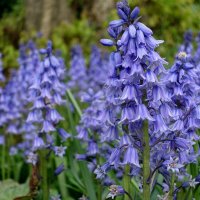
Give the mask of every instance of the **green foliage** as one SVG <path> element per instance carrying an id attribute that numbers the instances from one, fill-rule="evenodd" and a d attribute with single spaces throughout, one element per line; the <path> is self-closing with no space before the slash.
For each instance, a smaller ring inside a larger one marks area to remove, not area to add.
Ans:
<path id="1" fill-rule="evenodd" d="M 20 34 L 23 28 L 24 24 L 24 11 L 23 2 L 22 0 L 18 0 L 18 3 L 13 7 L 12 12 L 13 13 L 5 13 L 4 15 L 0 20 L 0 51 L 3 55 L 3 60 L 5 69 L 6 68 L 17 67 L 17 63 L 18 51 L 17 53 L 19 38 L 20 38 Z"/>
<path id="2" fill-rule="evenodd" d="M 139 6 L 141 10 L 143 21 L 150 27 L 151 27 L 155 34 L 157 39 L 162 39 L 166 42 L 159 49 L 159 51 L 163 57 L 165 57 L 168 61 L 172 62 L 175 54 L 176 54 L 178 46 L 183 42 L 183 33 L 189 29 L 191 29 L 194 33 L 195 36 L 199 30 L 200 32 L 200 15 L 198 14 L 200 11 L 200 3 L 194 0 L 176 0 L 178 1 L 170 0 L 136 0 L 129 2 L 134 6 Z"/>
<path id="3" fill-rule="evenodd" d="M 18 1 L 20 0 L 15 1 L 17 0 L 1 0 L 0 3 L 0 10 L 1 10 L 0 14 L 0 18 L 5 14 L 3 13 L 7 13 L 12 11 L 14 6 L 15 5 L 20 2 Z"/>
<path id="4" fill-rule="evenodd" d="M 29 189 L 28 188 L 28 184 L 18 184 L 17 182 L 10 180 L 6 180 L 2 182 L 0 182 L 0 199 L 3 200 L 12 200 L 17 197 L 19 196 L 23 196 L 27 194 Z"/>
<path id="5" fill-rule="evenodd" d="M 97 43 L 95 36 L 95 28 L 89 24 L 89 23 L 86 19 L 83 19 L 79 20 L 75 20 L 73 23 L 69 24 L 64 23 L 60 24 L 57 28 L 56 27 L 52 34 L 52 38 L 55 50 L 56 49 L 58 49 L 62 51 L 63 55 L 63 57 L 68 58 L 67 60 L 69 60 L 69 55 L 70 49 L 73 45 L 78 44 L 79 44 L 83 47 L 85 55 L 89 55 L 90 50 L 90 46 L 95 43 Z"/>

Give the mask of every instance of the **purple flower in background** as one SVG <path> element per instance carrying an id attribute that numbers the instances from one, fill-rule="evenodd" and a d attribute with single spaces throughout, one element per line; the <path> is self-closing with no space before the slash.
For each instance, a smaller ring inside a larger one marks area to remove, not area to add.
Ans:
<path id="1" fill-rule="evenodd" d="M 195 63 L 197 66 L 197 68 L 199 68 L 200 60 L 200 55 L 199 57 L 200 53 L 200 32 L 199 32 L 196 38 L 197 48 L 193 58 Z"/>
<path id="2" fill-rule="evenodd" d="M 83 56 L 81 47 L 78 45 L 76 46 L 74 46 L 71 50 L 71 56 L 70 69 L 68 73 L 70 79 L 68 83 L 69 88 L 77 90 L 78 89 L 82 91 L 86 90 L 87 88 L 87 76 L 85 60 Z"/>
<path id="3" fill-rule="evenodd" d="M 87 144 L 87 154 L 83 157 L 87 160 L 90 160 L 90 164 L 96 163 L 96 156 L 104 153 L 99 142 L 101 137 L 101 133 L 103 132 L 103 128 L 101 125 L 102 123 L 98 120 L 101 114 L 101 110 L 104 103 L 101 99 L 105 97 L 104 96 L 102 89 L 104 87 L 104 83 L 107 76 L 107 73 L 110 62 L 107 55 L 103 55 L 99 49 L 93 45 L 91 54 L 89 67 L 87 71 L 87 77 L 88 89 L 81 92 L 80 97 L 81 95 L 81 100 L 89 104 L 89 107 L 84 110 L 81 119 L 80 123 L 77 127 L 77 131 L 78 133 L 77 138 L 83 142 Z"/>
<path id="4" fill-rule="evenodd" d="M 109 192 L 106 198 L 110 198 L 110 196 L 113 200 L 116 196 L 124 195 L 125 193 L 125 192 L 122 186 L 115 185 L 111 185 L 109 188 Z"/>
<path id="5" fill-rule="evenodd" d="M 178 174 L 180 167 L 181 169 L 184 165 L 178 163 L 178 161 L 173 159 L 171 156 L 170 159 L 165 161 L 164 163 L 163 161 L 163 165 L 167 166 L 167 170 L 171 171 L 170 170 L 173 172 L 177 172 Z"/>
<path id="6" fill-rule="evenodd" d="M 35 75 L 32 82 L 31 86 L 29 88 L 29 101 L 33 103 L 33 105 L 27 118 L 27 122 L 31 122 L 37 124 L 39 134 L 36 135 L 33 141 L 33 150 L 49 148 L 48 147 L 56 144 L 53 143 L 55 142 L 51 132 L 56 131 L 56 126 L 63 118 L 58 112 L 55 108 L 56 105 L 63 104 L 64 100 L 62 100 L 62 96 L 65 95 L 66 87 L 63 81 L 63 75 L 65 72 L 64 64 L 61 59 L 54 56 L 52 52 L 52 43 L 48 42 L 46 49 L 41 49 L 40 52 L 44 57 L 42 61 L 39 64 L 38 68 L 35 69 Z M 64 155 L 66 147 L 58 146 L 51 147 L 55 154 L 62 157 Z M 57 129 L 58 133 L 62 138 L 62 140 L 66 140 L 70 136 L 62 129 Z"/>
<path id="7" fill-rule="evenodd" d="M 30 152 L 27 156 L 27 162 L 32 164 L 35 165 L 36 165 L 37 161 L 38 163 L 38 158 L 37 154 Z"/>
<path id="8" fill-rule="evenodd" d="M 59 194 L 55 196 L 52 196 L 51 195 L 50 200 L 61 200 L 61 196 Z"/>
<path id="9" fill-rule="evenodd" d="M 109 64 L 109 59 L 107 55 L 108 54 L 103 54 L 98 47 L 94 46 L 92 46 L 91 51 L 89 67 L 87 71 L 88 81 L 88 86 L 94 90 L 94 91 L 98 91 L 101 90 L 107 78 L 108 71 L 110 63 Z"/>
<path id="10" fill-rule="evenodd" d="M 20 132 L 21 119 L 23 111 L 24 111 L 23 104 L 20 93 L 21 93 L 21 87 L 19 82 L 18 79 L 17 71 L 12 71 L 12 73 L 10 79 L 4 87 L 0 96 L 0 111 L 1 109 L 0 116 L 0 125 L 2 126 L 5 125 L 8 133 L 9 130 L 10 134 L 19 134 Z"/>
<path id="11" fill-rule="evenodd" d="M 57 176 L 65 170 L 64 165 L 65 164 L 61 164 L 55 169 L 54 174 Z"/>
<path id="12" fill-rule="evenodd" d="M 65 129 L 59 128 L 57 130 L 60 137 L 61 137 L 63 143 L 65 141 L 70 137 L 72 136 L 64 130 Z"/>
<path id="13" fill-rule="evenodd" d="M 179 48 L 179 52 L 186 52 L 188 54 L 192 54 L 193 48 L 192 42 L 193 38 L 193 34 L 191 30 L 187 31 L 186 31 L 184 35 L 184 42 Z"/>
<path id="14" fill-rule="evenodd" d="M 140 167 L 139 163 L 139 159 L 137 150 L 131 146 L 130 145 L 126 151 L 124 158 L 123 164 L 132 164 L 138 167 Z"/>
<path id="15" fill-rule="evenodd" d="M 65 153 L 65 151 L 67 147 L 60 146 L 56 146 L 52 149 L 54 149 L 55 155 L 60 156 L 58 157 L 63 157 Z"/>

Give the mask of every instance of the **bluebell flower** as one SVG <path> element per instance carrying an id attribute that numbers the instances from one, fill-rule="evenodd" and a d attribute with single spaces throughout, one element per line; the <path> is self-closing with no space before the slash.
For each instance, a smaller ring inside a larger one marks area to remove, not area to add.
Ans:
<path id="1" fill-rule="evenodd" d="M 67 148 L 68 147 L 58 146 L 54 146 L 53 149 L 55 153 L 55 155 L 60 156 L 58 157 L 63 157 L 65 153 L 65 151 Z"/>
<path id="2" fill-rule="evenodd" d="M 186 52 L 188 54 L 192 54 L 193 48 L 192 42 L 193 38 L 193 34 L 191 30 L 187 31 L 186 31 L 184 35 L 184 42 L 179 48 L 179 52 Z"/>
<path id="3" fill-rule="evenodd" d="M 60 146 L 55 146 L 55 140 L 53 136 L 52 132 L 58 130 L 59 134 L 63 143 L 69 136 L 64 129 L 56 129 L 58 124 L 63 118 L 55 108 L 56 104 L 57 105 L 63 104 L 65 101 L 61 98 L 65 95 L 66 87 L 64 83 L 65 67 L 64 63 L 61 57 L 56 57 L 53 53 L 52 47 L 52 43 L 48 42 L 46 49 L 41 49 L 40 51 L 37 51 L 33 44 L 29 43 L 31 50 L 30 55 L 33 63 L 35 67 L 34 72 L 35 76 L 33 76 L 29 85 L 29 95 L 27 99 L 32 105 L 29 113 L 27 119 L 27 123 L 34 123 L 35 128 L 34 133 L 36 134 L 29 134 L 29 137 L 25 136 L 27 141 L 33 147 L 29 149 L 34 155 L 38 153 L 38 150 L 51 149 L 58 156 L 62 157 L 65 153 L 66 147 Z M 42 55 L 42 60 L 40 60 L 39 53 Z"/>
<path id="4" fill-rule="evenodd" d="M 4 145 L 5 141 L 5 138 L 2 134 L 0 137 L 0 145 Z"/>
<path id="5" fill-rule="evenodd" d="M 116 185 L 111 185 L 109 188 L 109 192 L 106 198 L 110 198 L 110 196 L 113 200 L 116 196 L 124 195 L 125 193 L 125 191 L 122 186 Z"/>
<path id="6" fill-rule="evenodd" d="M 160 137 L 163 133 L 167 134 L 170 130 L 167 124 L 173 113 L 169 104 L 170 99 L 165 91 L 165 85 L 160 80 L 160 76 L 164 76 L 166 71 L 163 65 L 167 63 L 154 49 L 160 45 L 163 41 L 157 40 L 153 37 L 153 31 L 145 25 L 139 21 L 139 7 L 131 10 L 126 0 L 117 4 L 117 13 L 121 19 L 110 22 L 108 30 L 111 40 L 104 39 L 99 42 L 106 46 L 116 46 L 115 50 L 110 55 L 110 60 L 111 66 L 109 71 L 104 94 L 104 102 L 99 120 L 103 129 L 100 133 L 102 134 L 103 142 L 113 142 L 114 147 L 107 159 L 110 166 L 109 170 L 113 168 L 117 170 L 128 164 L 132 167 L 132 175 L 142 165 L 143 135 L 144 122 L 147 121 L 149 125 L 148 129 L 150 138 L 150 143 Z M 151 168 L 155 165 L 151 163 Z M 152 152 L 154 151 L 152 147 Z"/>
<path id="7" fill-rule="evenodd" d="M 102 179 L 105 178 L 110 167 L 110 163 L 106 163 L 101 166 L 96 166 L 98 167 L 94 170 L 94 174 L 96 174 L 96 178 L 98 179 Z"/>
<path id="8" fill-rule="evenodd" d="M 78 135 L 76 137 L 79 139 L 83 139 L 81 140 L 87 141 L 89 139 L 88 136 L 88 130 L 86 128 L 78 127 L 77 128 Z"/>
<path id="9" fill-rule="evenodd" d="M 32 149 L 34 150 L 32 151 L 34 151 L 45 148 L 45 144 L 42 138 L 37 136 L 34 138 Z"/>
<path id="10" fill-rule="evenodd" d="M 56 176 L 63 172 L 65 169 L 64 168 L 64 164 L 60 164 L 55 170 L 54 173 Z"/>
<path id="11" fill-rule="evenodd" d="M 197 48 L 194 54 L 193 59 L 195 63 L 197 66 L 198 67 L 199 66 L 200 58 L 199 59 L 200 51 L 200 34 L 199 32 L 195 40 L 197 45 Z"/>
<path id="12" fill-rule="evenodd" d="M 18 148 L 13 146 L 12 146 L 9 151 L 9 155 L 14 156 L 12 155 L 16 155 L 20 152 L 18 152 Z"/>
<path id="13" fill-rule="evenodd" d="M 52 196 L 51 195 L 50 200 L 62 200 L 60 195 L 58 194 L 59 195 Z"/>
<path id="14" fill-rule="evenodd" d="M 140 167 L 139 160 L 138 152 L 137 151 L 134 147 L 130 146 L 129 146 L 126 151 L 124 158 L 123 164 L 130 164 L 134 165 L 138 167 Z"/>
<path id="15" fill-rule="evenodd" d="M 171 156 L 170 159 L 163 162 L 163 166 L 164 164 L 167 168 L 167 170 L 172 170 L 170 171 L 178 173 L 180 169 L 181 168 L 185 165 L 180 164 L 177 159 L 173 159 Z"/>
<path id="16" fill-rule="evenodd" d="M 97 155 L 98 151 L 99 153 L 98 146 L 96 143 L 97 142 L 95 142 L 91 140 L 92 141 L 89 141 L 87 149 L 87 153 L 88 155 L 93 156 Z"/>
<path id="17" fill-rule="evenodd" d="M 35 109 L 31 111 L 28 115 L 27 120 L 27 122 L 41 122 L 41 120 L 43 120 L 42 114 L 42 110 L 37 108 L 35 108 Z"/>
<path id="18" fill-rule="evenodd" d="M 35 165 L 37 164 L 38 160 L 38 155 L 34 153 L 30 152 L 27 156 L 27 162 L 32 164 Z"/>
<path id="19" fill-rule="evenodd" d="M 87 71 L 88 81 L 88 87 L 93 88 L 91 89 L 95 92 L 97 91 L 99 92 L 102 88 L 108 76 L 108 69 L 110 65 L 110 63 L 109 58 L 107 54 L 103 54 L 98 47 L 94 46 L 92 46 L 91 49 L 90 61 L 89 66 Z"/>
<path id="20" fill-rule="evenodd" d="M 83 56 L 81 47 L 77 45 L 78 46 L 74 46 L 71 50 L 71 56 L 70 69 L 68 73 L 70 80 L 68 84 L 69 88 L 73 89 L 77 89 L 84 90 L 87 88 L 86 71 L 86 67 L 85 60 Z"/>
<path id="21" fill-rule="evenodd" d="M 120 158 L 122 149 L 118 147 L 119 148 L 114 149 L 110 156 L 108 161 L 110 165 L 118 166 L 120 162 Z"/>
<path id="22" fill-rule="evenodd" d="M 83 195 L 83 196 L 78 199 L 80 200 L 88 200 L 88 198 L 87 197 Z"/>
<path id="23" fill-rule="evenodd" d="M 107 141 L 114 141 L 118 139 L 119 139 L 119 132 L 117 126 L 113 125 L 114 126 L 109 126 L 105 131 L 106 134 L 102 133 L 102 137 L 100 138 L 102 138 L 102 142 Z"/>
<path id="24" fill-rule="evenodd" d="M 133 144 L 132 143 L 130 135 L 126 134 L 124 134 L 120 139 L 120 146 L 129 145 Z"/>
<path id="25" fill-rule="evenodd" d="M 168 146 L 174 158 L 175 159 L 179 159 L 179 164 L 183 165 L 195 161 L 195 154 L 193 149 L 193 145 L 195 142 L 195 137 L 198 141 L 195 131 L 199 127 L 198 120 L 198 101 L 194 101 L 198 98 L 199 88 L 198 83 L 198 79 L 196 75 L 197 71 L 195 67 L 194 63 L 191 59 L 191 55 L 190 55 L 185 52 L 179 52 L 176 58 L 174 65 L 168 71 L 164 79 L 166 86 L 166 91 L 169 98 L 171 98 L 171 102 L 168 102 L 168 106 L 171 106 L 169 112 L 171 116 L 168 120 L 167 124 L 171 130 L 165 136 L 164 140 L 169 141 Z M 191 133 L 194 136 L 189 137 Z"/>
<path id="26" fill-rule="evenodd" d="M 59 135 L 61 138 L 63 142 L 67 140 L 67 139 L 71 137 L 71 135 L 64 130 L 65 129 L 59 128 L 57 130 Z"/>

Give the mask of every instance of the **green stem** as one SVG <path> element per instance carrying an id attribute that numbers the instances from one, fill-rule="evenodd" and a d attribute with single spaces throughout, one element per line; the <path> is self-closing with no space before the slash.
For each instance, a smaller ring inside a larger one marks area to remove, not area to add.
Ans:
<path id="1" fill-rule="evenodd" d="M 6 157 L 5 152 L 6 154 L 5 150 L 6 146 L 5 148 L 5 144 L 3 145 L 2 146 L 2 180 L 5 180 L 5 155 Z"/>
<path id="2" fill-rule="evenodd" d="M 126 165 L 124 170 L 123 183 L 124 190 L 129 194 L 130 194 L 131 189 L 130 185 L 131 187 L 131 178 L 129 174 L 130 172 L 130 166 L 128 165 Z M 128 195 L 125 195 L 124 198 L 124 200 L 129 200 L 130 199 Z"/>
<path id="3" fill-rule="evenodd" d="M 125 191 L 125 193 L 127 196 L 129 200 L 133 200 L 133 199 L 129 193 Z"/>
<path id="4" fill-rule="evenodd" d="M 191 186 L 188 193 L 188 199 L 193 199 L 193 188 Z"/>
<path id="5" fill-rule="evenodd" d="M 47 150 L 42 149 L 39 153 L 40 162 L 40 166 L 39 166 L 40 168 L 41 182 L 42 196 L 42 200 L 49 200 L 49 189 L 48 182 L 47 167 L 46 151 Z"/>
<path id="6" fill-rule="evenodd" d="M 101 198 L 102 194 L 102 187 L 100 183 L 97 183 L 97 198 L 98 200 L 102 200 L 102 196 Z"/>
<path id="7" fill-rule="evenodd" d="M 173 200 L 174 184 L 175 179 L 175 175 L 174 172 L 171 176 L 171 181 L 169 195 L 169 200 Z"/>
<path id="8" fill-rule="evenodd" d="M 63 199 L 67 199 L 68 195 L 69 197 L 68 190 L 66 187 L 66 179 L 65 174 L 63 171 L 62 173 L 58 175 L 57 180 L 58 178 L 58 183 L 61 193 Z M 58 167 L 59 165 L 61 162 L 60 163 L 60 158 L 55 158 L 55 162 Z M 67 164 L 64 159 L 64 166 L 67 166 Z"/>
<path id="9" fill-rule="evenodd" d="M 150 174 L 150 152 L 149 139 L 148 126 L 148 122 L 146 121 L 144 121 L 143 136 L 144 147 L 143 150 L 143 200 L 150 200 L 150 185 L 147 181 Z"/>
<path id="10" fill-rule="evenodd" d="M 78 104 L 70 90 L 68 88 L 67 93 L 68 95 L 70 100 L 75 108 L 80 118 L 82 116 L 82 112 Z"/>
<path id="11" fill-rule="evenodd" d="M 86 188 L 87 194 L 92 200 L 97 200 L 97 199 L 94 186 L 93 180 L 90 172 L 85 162 L 79 162 L 79 166 L 81 170 L 80 170 L 82 175 L 84 184 Z M 71 90 L 67 90 L 68 97 L 72 103 L 76 110 L 80 118 L 82 114 L 82 113 L 80 108 L 77 102 L 73 96 L 73 94 L 69 91 Z M 76 131 L 74 121 L 71 113 L 69 107 L 68 107 L 67 111 L 69 116 L 70 122 L 71 130 L 74 136 L 76 133 Z M 80 141 L 75 140 L 74 143 L 74 145 L 77 150 L 77 152 L 83 152 L 82 148 L 79 142 Z"/>
<path id="12" fill-rule="evenodd" d="M 6 148 L 7 158 L 7 178 L 9 179 L 11 176 L 11 171 L 12 167 L 11 164 L 11 156 L 9 154 L 10 149 L 11 145 L 11 136 L 9 133 L 7 136 L 7 144 Z"/>
<path id="13" fill-rule="evenodd" d="M 102 196 L 103 190 L 102 189 L 102 185 L 98 180 L 97 182 L 97 200 L 102 200 Z M 100 156 L 98 155 L 96 156 L 97 164 L 98 165 L 100 165 Z"/>

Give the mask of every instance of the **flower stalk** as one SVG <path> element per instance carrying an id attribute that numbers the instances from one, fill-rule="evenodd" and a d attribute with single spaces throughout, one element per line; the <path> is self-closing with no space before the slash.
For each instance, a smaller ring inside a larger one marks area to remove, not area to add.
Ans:
<path id="1" fill-rule="evenodd" d="M 148 128 L 148 124 L 147 119 L 145 122 L 144 120 L 143 136 L 144 140 L 143 143 L 144 141 L 143 148 L 143 200 L 150 200 L 150 185 L 147 180 L 148 180 L 148 178 L 150 174 L 150 154 L 149 137 Z"/>
<path id="2" fill-rule="evenodd" d="M 5 180 L 6 173 L 5 170 L 5 161 L 6 151 L 5 147 L 6 149 L 5 145 L 2 145 L 2 158 L 1 163 L 2 167 L 1 171 L 2 169 L 2 180 Z"/>
<path id="3" fill-rule="evenodd" d="M 173 200 L 174 189 L 175 175 L 173 172 L 171 176 L 171 181 L 169 195 L 169 200 Z"/>
<path id="4" fill-rule="evenodd" d="M 130 166 L 128 165 L 126 165 L 124 170 L 123 183 L 124 189 L 130 196 L 131 186 L 131 178 L 129 174 L 130 170 Z M 128 200 L 131 198 L 127 195 L 125 195 L 124 200 Z"/>
<path id="5" fill-rule="evenodd" d="M 48 182 L 47 167 L 46 151 L 46 149 L 45 151 L 44 149 L 40 151 L 39 154 L 40 162 L 39 169 L 40 167 L 41 182 L 42 196 L 42 200 L 48 200 L 49 198 L 49 187 Z"/>

